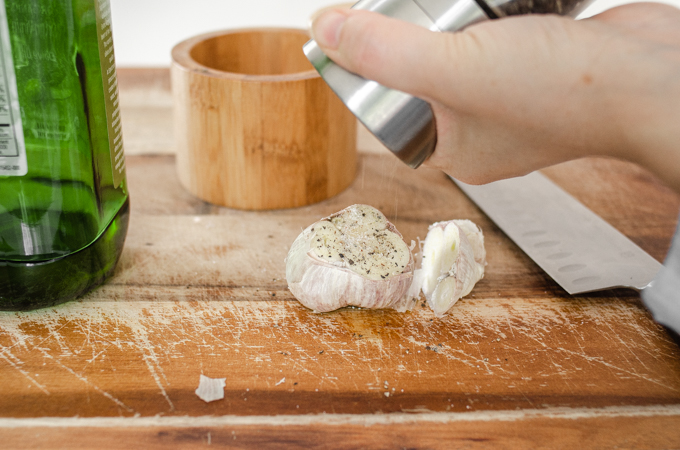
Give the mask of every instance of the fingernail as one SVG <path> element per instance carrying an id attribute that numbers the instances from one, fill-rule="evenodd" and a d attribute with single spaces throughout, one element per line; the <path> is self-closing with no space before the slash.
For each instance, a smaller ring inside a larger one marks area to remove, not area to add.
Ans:
<path id="1" fill-rule="evenodd" d="M 332 10 L 322 14 L 313 22 L 311 31 L 314 39 L 321 47 L 325 47 L 331 49 L 337 49 L 339 44 L 339 40 L 341 29 L 347 17 L 345 14 L 336 10 Z"/>

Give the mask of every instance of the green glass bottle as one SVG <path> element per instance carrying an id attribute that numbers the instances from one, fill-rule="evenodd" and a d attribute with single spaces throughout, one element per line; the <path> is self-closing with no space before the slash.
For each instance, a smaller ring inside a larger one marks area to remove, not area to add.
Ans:
<path id="1" fill-rule="evenodd" d="M 24 310 L 49 306 L 75 298 L 100 284 L 111 274 L 122 251 L 128 224 L 129 210 L 118 99 L 118 90 L 111 32 L 109 0 L 0 0 L 0 310 Z"/>

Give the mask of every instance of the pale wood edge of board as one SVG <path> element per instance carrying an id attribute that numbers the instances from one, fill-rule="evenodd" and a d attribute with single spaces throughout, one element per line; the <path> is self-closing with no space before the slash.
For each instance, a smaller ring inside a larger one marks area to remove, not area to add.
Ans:
<path id="1" fill-rule="evenodd" d="M 680 408 L 676 405 L 657 405 L 648 407 L 570 408 L 552 408 L 529 411 L 493 411 L 489 412 L 346 415 L 339 414 L 270 416 L 211 416 L 197 417 L 0 419 L 0 437 L 7 448 L 25 449 L 40 448 L 128 448 L 132 445 L 141 445 L 145 448 L 194 448 L 199 445 L 217 445 L 259 449 L 278 448 L 459 448 L 574 448 L 585 443 L 591 448 L 672 448 L 680 441 Z"/>

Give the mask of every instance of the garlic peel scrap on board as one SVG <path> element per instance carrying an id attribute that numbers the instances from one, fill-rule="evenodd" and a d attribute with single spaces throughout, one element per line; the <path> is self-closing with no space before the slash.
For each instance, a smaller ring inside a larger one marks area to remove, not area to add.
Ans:
<path id="1" fill-rule="evenodd" d="M 468 220 L 453 220 L 431 224 L 422 249 L 422 265 L 418 272 L 422 280 L 422 291 L 435 315 L 442 317 L 460 298 L 469 294 L 474 286 L 483 276 L 486 263 L 486 255 L 482 231 L 472 222 Z"/>
<path id="2" fill-rule="evenodd" d="M 210 378 L 201 374 L 200 377 L 199 387 L 195 391 L 197 396 L 207 403 L 217 400 L 220 400 L 224 398 L 224 389 L 226 385 L 226 378 Z"/>
<path id="3" fill-rule="evenodd" d="M 353 306 L 376 309 L 389 308 L 408 310 L 409 299 L 407 295 L 412 283 L 414 267 L 414 259 L 410 249 L 404 241 L 402 236 L 380 211 L 368 205 L 353 205 L 307 227 L 293 243 L 286 259 L 286 277 L 290 291 L 303 305 L 317 312 L 327 312 L 347 306 Z"/>

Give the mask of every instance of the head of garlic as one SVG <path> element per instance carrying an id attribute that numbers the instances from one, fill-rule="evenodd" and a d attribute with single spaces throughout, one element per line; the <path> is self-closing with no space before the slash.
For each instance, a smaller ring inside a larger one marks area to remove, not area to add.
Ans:
<path id="1" fill-rule="evenodd" d="M 486 255 L 482 231 L 472 222 L 468 220 L 453 220 L 442 222 L 437 222 L 430 226 L 422 248 L 422 263 L 417 275 L 422 291 L 435 315 L 442 316 L 461 298 L 469 294 L 474 286 L 483 276 L 486 263 Z"/>
<path id="2" fill-rule="evenodd" d="M 286 277 L 290 291 L 305 306 L 317 312 L 327 312 L 347 306 L 353 306 L 377 309 L 381 308 L 408 309 L 409 303 L 408 292 L 412 282 L 414 267 L 414 260 L 411 250 L 393 224 L 378 210 L 368 205 L 353 205 L 307 227 L 292 244 L 286 259 Z"/>

